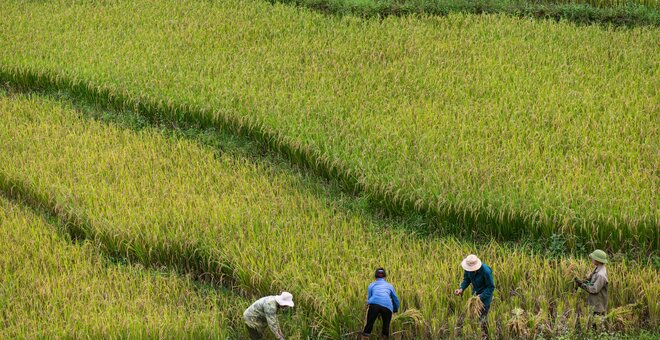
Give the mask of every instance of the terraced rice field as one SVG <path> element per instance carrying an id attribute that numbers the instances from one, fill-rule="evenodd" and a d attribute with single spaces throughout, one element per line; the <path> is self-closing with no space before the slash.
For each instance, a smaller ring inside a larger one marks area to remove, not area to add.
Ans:
<path id="1" fill-rule="evenodd" d="M 660 326 L 659 215 L 658 61 L 660 33 L 656 27 L 621 28 L 526 20 L 500 15 L 413 16 L 373 18 L 323 15 L 312 10 L 254 0 L 194 1 L 0 1 L 0 273 L 0 338 L 67 337 L 171 337 L 246 338 L 241 312 L 257 297 L 292 291 L 297 308 L 280 317 L 287 339 L 353 338 L 362 327 L 366 290 L 375 267 L 386 267 L 403 304 L 393 321 L 393 331 L 399 339 L 476 338 L 481 330 L 466 312 L 467 298 L 451 295 L 462 279 L 461 258 L 475 252 L 494 270 L 496 289 L 488 325 L 493 338 L 585 338 L 593 320 L 584 303 L 585 292 L 575 292 L 572 279 L 591 270 L 586 255 L 592 248 L 606 248 L 613 262 L 608 266 L 610 312 L 600 329 L 616 336 L 655 337 Z"/>
<path id="2" fill-rule="evenodd" d="M 443 18 L 417 17 L 370 19 L 328 17 L 307 10 L 249 0 L 220 2 L 158 2 L 142 0 L 105 3 L 3 2 L 0 8 L 7 19 L 0 23 L 0 62 L 4 79 L 36 87 L 45 83 L 61 88 L 77 89 L 94 100 L 141 108 L 146 111 L 219 126 L 228 125 L 252 135 L 327 176 L 338 177 L 394 210 L 417 210 L 443 221 L 450 219 L 456 233 L 481 233 L 501 239 L 533 238 L 546 240 L 553 234 L 567 235 L 571 247 L 581 244 L 617 251 L 657 252 L 659 218 L 658 203 L 658 77 L 659 31 L 653 27 L 621 30 L 494 16 L 452 15 Z"/>
<path id="3" fill-rule="evenodd" d="M 292 291 L 300 306 L 289 322 L 292 336 L 304 337 L 318 335 L 336 338 L 360 328 L 366 287 L 372 267 L 383 265 L 390 269 L 392 282 L 397 286 L 405 309 L 420 310 L 424 321 L 405 326 L 401 319 L 398 328 L 412 334 L 447 337 L 453 335 L 455 327 L 463 324 L 463 300 L 449 295 L 461 278 L 460 259 L 476 246 L 450 238 L 419 237 L 355 208 L 347 210 L 323 186 L 279 164 L 258 164 L 239 154 L 225 153 L 169 132 L 148 128 L 135 131 L 91 120 L 66 101 L 32 95 L 11 95 L 0 98 L 0 110 L 5 113 L 0 124 L 0 139 L 12 142 L 0 154 L 0 180 L 3 191 L 22 193 L 32 204 L 50 211 L 77 228 L 78 233 L 103 245 L 110 254 L 122 254 L 131 261 L 149 267 L 162 265 L 182 271 L 198 272 L 255 296 Z M 498 337 L 510 335 L 499 324 L 505 324 L 513 307 L 521 307 L 538 316 L 534 332 L 560 335 L 584 320 L 577 317 L 583 296 L 572 294 L 572 284 L 565 274 L 574 268 L 586 273 L 587 262 L 568 258 L 558 261 L 492 242 L 479 248 L 479 253 L 496 271 L 498 288 L 493 309 L 492 328 Z M 611 266 L 611 280 L 618 285 L 609 298 L 614 307 L 636 302 L 643 305 L 634 328 L 656 327 L 658 319 L 658 271 L 650 267 L 618 261 Z M 468 334 L 477 328 L 467 321 L 463 330 Z"/>

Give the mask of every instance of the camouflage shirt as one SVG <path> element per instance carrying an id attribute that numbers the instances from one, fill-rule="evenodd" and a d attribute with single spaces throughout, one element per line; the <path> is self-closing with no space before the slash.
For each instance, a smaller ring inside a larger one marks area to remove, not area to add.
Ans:
<path id="1" fill-rule="evenodd" d="M 249 327 L 257 330 L 262 331 L 268 326 L 278 339 L 282 338 L 280 329 L 276 314 L 278 309 L 278 304 L 274 296 L 268 296 L 260 299 L 253 303 L 250 307 L 246 309 L 243 315 L 246 323 Z"/>
<path id="2" fill-rule="evenodd" d="M 597 313 L 607 313 L 608 297 L 608 278 L 606 269 L 604 265 L 598 265 L 589 277 L 584 287 L 584 288 L 589 294 L 587 298 L 587 304 Z"/>

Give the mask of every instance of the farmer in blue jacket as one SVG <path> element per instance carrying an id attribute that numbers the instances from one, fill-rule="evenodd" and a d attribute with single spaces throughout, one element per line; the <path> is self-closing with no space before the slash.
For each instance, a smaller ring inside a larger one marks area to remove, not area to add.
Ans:
<path id="1" fill-rule="evenodd" d="M 460 286 L 460 288 L 455 290 L 454 295 L 462 295 L 463 292 L 471 283 L 473 295 L 477 295 L 484 304 L 484 308 L 480 315 L 479 320 L 482 330 L 482 337 L 485 339 L 489 339 L 487 317 L 490 307 L 495 287 L 491 268 L 481 262 L 481 260 L 475 255 L 469 255 L 463 260 L 461 264 L 464 270 L 464 279 Z"/>
<path id="2" fill-rule="evenodd" d="M 397 312 L 399 308 L 399 300 L 393 286 L 385 280 L 386 274 L 384 268 L 378 268 L 375 273 L 375 281 L 370 284 L 368 288 L 368 308 L 366 325 L 363 331 L 363 339 L 368 339 L 372 330 L 375 321 L 380 316 L 382 320 L 382 337 L 389 338 L 389 332 L 390 322 L 392 318 L 392 314 Z"/>

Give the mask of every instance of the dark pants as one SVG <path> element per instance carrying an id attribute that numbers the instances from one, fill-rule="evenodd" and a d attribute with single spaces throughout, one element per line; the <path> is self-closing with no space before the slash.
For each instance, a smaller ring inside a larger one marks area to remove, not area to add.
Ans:
<path id="1" fill-rule="evenodd" d="M 258 340 L 263 339 L 263 335 L 262 332 L 256 329 L 250 327 L 246 325 L 246 327 L 248 331 L 249 336 L 251 340 Z"/>
<path id="2" fill-rule="evenodd" d="M 488 314 L 490 309 L 490 305 L 486 305 L 480 314 L 479 319 L 479 323 L 481 327 L 482 333 L 482 339 L 489 339 L 488 328 Z"/>
<path id="3" fill-rule="evenodd" d="M 387 308 L 374 304 L 370 304 L 368 309 L 367 316 L 367 322 L 363 331 L 363 335 L 367 336 L 371 334 L 376 319 L 380 316 L 382 320 L 382 336 L 389 337 L 390 328 L 390 324 L 392 317 L 392 312 Z"/>

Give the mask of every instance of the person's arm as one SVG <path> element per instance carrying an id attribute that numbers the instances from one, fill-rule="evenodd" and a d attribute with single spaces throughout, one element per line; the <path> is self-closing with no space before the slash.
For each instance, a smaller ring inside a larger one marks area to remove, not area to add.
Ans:
<path id="1" fill-rule="evenodd" d="M 584 289 L 591 294 L 596 294 L 600 292 L 600 291 L 604 286 L 607 282 L 603 276 L 599 275 L 595 275 L 595 278 L 593 282 L 589 282 L 583 286 Z"/>
<path id="2" fill-rule="evenodd" d="M 368 296 L 367 303 L 368 305 L 368 300 L 372 297 L 373 293 L 373 284 L 370 284 L 368 287 Z"/>
<path id="3" fill-rule="evenodd" d="M 390 292 L 390 296 L 393 303 L 393 313 L 397 313 L 399 309 L 400 305 L 400 302 L 397 295 L 396 296 L 396 292 L 393 286 L 391 286 Z"/>
<path id="4" fill-rule="evenodd" d="M 493 274 L 492 276 L 492 272 L 488 273 L 485 278 L 486 280 L 486 287 L 484 291 L 480 294 L 479 295 L 482 300 L 486 300 L 491 298 L 493 294 L 495 288 Z"/>
<path id="5" fill-rule="evenodd" d="M 464 279 L 460 286 L 460 289 L 463 290 L 464 290 L 470 285 L 471 281 L 467 271 L 464 271 Z"/>
<path id="6" fill-rule="evenodd" d="M 277 339 L 285 339 L 279 325 L 277 317 L 277 307 L 270 305 L 264 307 L 264 312 L 268 325 L 270 329 Z"/>

